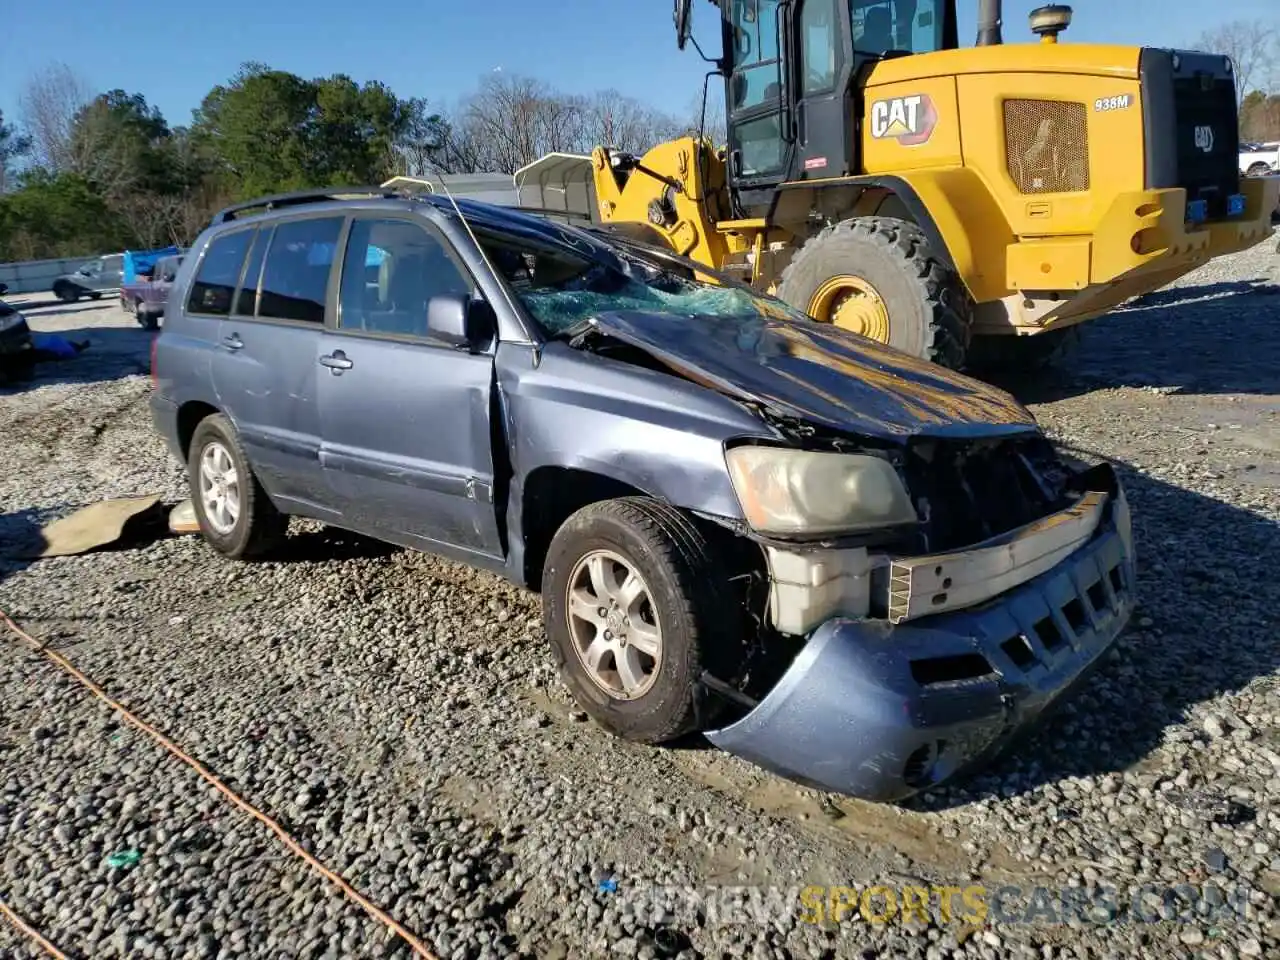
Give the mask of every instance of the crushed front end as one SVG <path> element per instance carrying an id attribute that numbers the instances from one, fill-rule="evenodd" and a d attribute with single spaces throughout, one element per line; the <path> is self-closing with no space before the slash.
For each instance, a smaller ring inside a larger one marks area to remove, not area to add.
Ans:
<path id="1" fill-rule="evenodd" d="M 859 537 L 802 542 L 755 536 L 767 559 L 768 591 L 764 629 L 788 655 L 739 691 L 731 721 L 706 734 L 713 744 L 779 774 L 811 786 L 874 801 L 896 801 L 935 786 L 989 758 L 1070 691 L 1111 646 L 1134 610 L 1135 564 L 1128 505 L 1117 476 L 1109 464 L 1080 469 L 1062 462 L 1042 435 L 977 442 L 921 441 L 890 457 L 909 490 L 920 522 L 887 538 Z"/>

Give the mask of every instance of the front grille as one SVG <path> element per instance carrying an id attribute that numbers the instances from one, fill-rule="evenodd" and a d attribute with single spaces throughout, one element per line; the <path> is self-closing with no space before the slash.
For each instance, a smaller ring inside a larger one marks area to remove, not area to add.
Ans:
<path id="1" fill-rule="evenodd" d="M 914 545 L 919 552 L 939 552 L 967 547 L 1033 522 L 1064 507 L 1068 475 L 1049 442 L 1040 436 L 987 443 L 970 443 L 947 441 L 919 441 L 911 447 L 904 470 L 908 488 L 923 521 L 919 530 L 920 542 Z"/>
<path id="2" fill-rule="evenodd" d="M 1008 172 L 1022 194 L 1032 194 L 1087 191 L 1090 184 L 1087 112 L 1084 103 L 1026 99 L 1004 100 L 1004 127 Z"/>
<path id="3" fill-rule="evenodd" d="M 1214 78 L 1203 76 L 1177 77 L 1174 81 L 1175 124 L 1177 140 L 1178 186 L 1186 187 L 1189 201 L 1205 200 L 1211 216 L 1220 217 L 1226 214 L 1226 198 L 1238 190 L 1238 133 L 1234 82 L 1228 78 Z"/>

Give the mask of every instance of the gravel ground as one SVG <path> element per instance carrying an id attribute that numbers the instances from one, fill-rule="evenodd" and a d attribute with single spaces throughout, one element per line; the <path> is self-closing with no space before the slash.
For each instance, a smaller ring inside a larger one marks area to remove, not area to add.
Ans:
<path id="1" fill-rule="evenodd" d="M 980 775 L 900 807 L 870 805 L 802 790 L 710 748 L 648 749 L 609 738 L 574 710 L 550 669 L 535 598 L 485 573 L 298 523 L 286 556 L 254 567 L 222 562 L 192 536 L 34 564 L 13 556 L 44 521 L 101 498 L 156 492 L 173 502 L 185 494 L 181 472 L 149 429 L 146 335 L 112 303 L 31 306 L 32 326 L 91 340 L 91 350 L 0 396 L 6 466 L 0 478 L 0 605 L 199 758 L 444 957 L 1039 957 L 1259 957 L 1280 955 L 1280 654 L 1274 640 L 1280 508 L 1280 310 L 1280 259 L 1269 241 L 1090 325 L 1080 352 L 1058 374 L 1014 387 L 1064 445 L 1117 462 L 1131 493 L 1140 558 L 1141 605 L 1131 630 L 1077 699 L 1012 756 Z M 379 956 L 409 952 L 247 817 L 41 657 L 0 637 L 0 897 L 68 953 L 90 957 Z M 801 885 L 975 885 L 1019 887 L 1004 910 L 1022 917 L 1035 886 L 1090 898 L 1115 888 L 1121 905 L 1143 885 L 1189 884 L 1203 895 L 1198 905 L 1172 901 L 1142 924 L 1069 917 L 1056 899 L 1027 922 L 964 923 L 935 914 L 927 922 L 870 924 L 854 909 L 835 924 L 701 908 L 659 926 L 645 906 L 655 887 L 792 889 Z M 33 956 L 24 939 L 0 923 L 0 956 Z"/>

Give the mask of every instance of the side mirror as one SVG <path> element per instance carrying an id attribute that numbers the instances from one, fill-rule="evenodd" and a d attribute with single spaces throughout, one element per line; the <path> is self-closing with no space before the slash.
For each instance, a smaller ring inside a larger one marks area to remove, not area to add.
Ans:
<path id="1" fill-rule="evenodd" d="M 477 349 L 486 345 L 496 333 L 496 316 L 488 303 L 460 293 L 447 293 L 433 296 L 427 304 L 427 331 L 431 338 L 454 347 Z"/>
<path id="2" fill-rule="evenodd" d="M 678 49 L 683 50 L 691 36 L 691 0 L 674 0 L 674 22 L 676 30 Z"/>

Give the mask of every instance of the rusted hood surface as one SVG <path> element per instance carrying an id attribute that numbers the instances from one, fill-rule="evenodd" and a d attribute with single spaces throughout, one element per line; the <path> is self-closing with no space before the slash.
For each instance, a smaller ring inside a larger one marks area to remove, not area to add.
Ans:
<path id="1" fill-rule="evenodd" d="M 798 418 L 835 429 L 884 439 L 903 440 L 912 437 L 990 437 L 1022 433 L 1038 429 L 1030 412 L 1005 391 L 828 325 L 777 319 L 701 315 L 693 318 L 637 312 L 614 312 L 597 315 L 591 322 L 593 330 L 643 350 L 678 373 L 734 397 L 759 404 L 779 415 Z"/>

